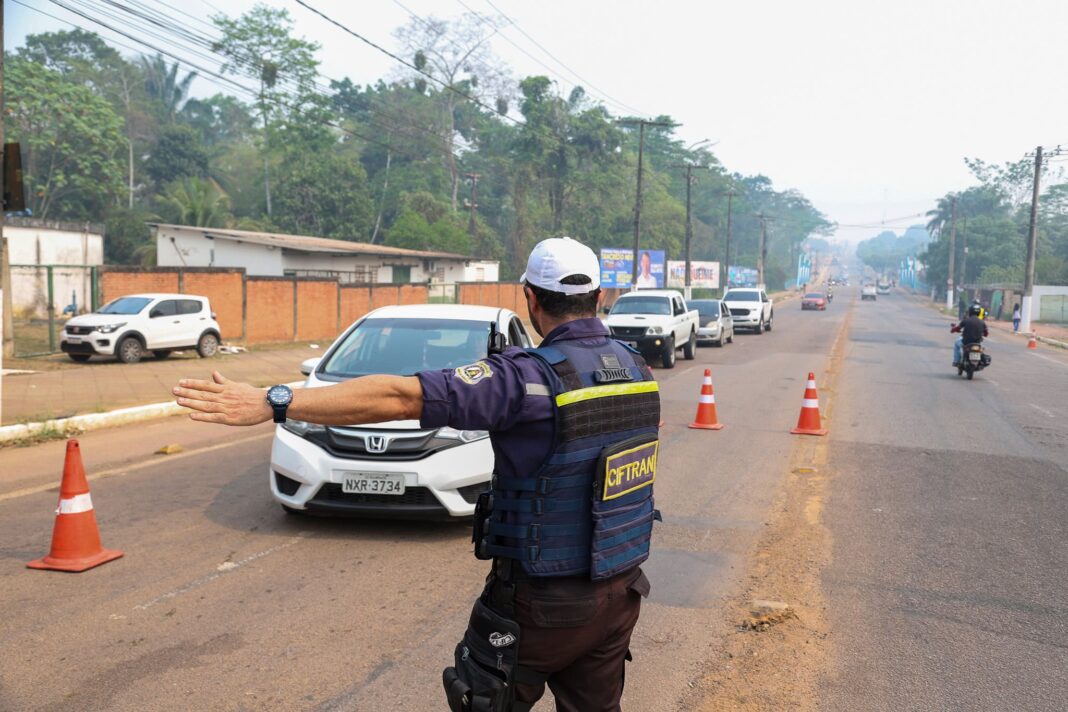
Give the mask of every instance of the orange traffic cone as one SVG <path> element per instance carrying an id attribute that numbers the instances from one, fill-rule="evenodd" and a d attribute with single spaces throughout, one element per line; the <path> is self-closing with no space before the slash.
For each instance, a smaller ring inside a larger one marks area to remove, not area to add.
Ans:
<path id="1" fill-rule="evenodd" d="M 77 440 L 68 440 L 65 463 L 50 552 L 46 557 L 26 563 L 29 568 L 80 572 L 123 556 L 123 552 L 103 549 L 101 542 Z"/>
<path id="2" fill-rule="evenodd" d="M 1037 349 L 1037 342 L 1036 333 L 1032 332 L 1029 338 L 1027 349 Z"/>
<path id="3" fill-rule="evenodd" d="M 816 435 L 821 436 L 826 435 L 828 431 L 821 426 L 818 398 L 814 374 L 810 372 L 798 423 L 791 433 L 795 434 Z"/>
<path id="4" fill-rule="evenodd" d="M 715 398 L 712 385 L 710 369 L 705 369 L 704 377 L 699 398 L 699 402 L 695 420 L 687 427 L 696 429 L 719 430 L 725 426 L 718 422 L 715 403 Z"/>

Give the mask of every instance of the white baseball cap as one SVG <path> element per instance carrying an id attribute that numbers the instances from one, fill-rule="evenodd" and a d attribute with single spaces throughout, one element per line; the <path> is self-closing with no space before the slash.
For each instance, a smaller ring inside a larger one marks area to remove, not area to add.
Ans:
<path id="1" fill-rule="evenodd" d="M 584 294 L 592 292 L 600 288 L 600 264 L 597 256 L 590 248 L 569 237 L 543 239 L 534 247 L 529 256 L 526 271 L 519 280 L 550 291 L 572 295 Z M 582 274 L 591 280 L 584 284 L 565 284 L 561 282 L 564 278 Z"/>

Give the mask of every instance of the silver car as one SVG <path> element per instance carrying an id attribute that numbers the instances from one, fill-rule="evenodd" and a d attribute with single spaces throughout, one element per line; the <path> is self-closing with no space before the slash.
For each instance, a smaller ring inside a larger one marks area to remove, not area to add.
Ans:
<path id="1" fill-rule="evenodd" d="M 688 305 L 699 312 L 699 328 L 697 334 L 697 344 L 713 344 L 717 346 L 722 346 L 726 343 L 732 343 L 734 338 L 734 331 L 733 320 L 729 309 L 721 300 L 713 299 L 705 300 L 691 300 Z"/>

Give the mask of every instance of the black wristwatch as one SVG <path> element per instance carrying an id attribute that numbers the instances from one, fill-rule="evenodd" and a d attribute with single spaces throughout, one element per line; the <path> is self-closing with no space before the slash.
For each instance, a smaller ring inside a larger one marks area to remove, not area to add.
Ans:
<path id="1" fill-rule="evenodd" d="M 266 395 L 266 400 L 273 410 L 273 422 L 278 423 L 284 423 L 286 420 L 286 415 L 287 409 L 293 398 L 293 391 L 289 386 L 280 384 L 269 388 Z"/>

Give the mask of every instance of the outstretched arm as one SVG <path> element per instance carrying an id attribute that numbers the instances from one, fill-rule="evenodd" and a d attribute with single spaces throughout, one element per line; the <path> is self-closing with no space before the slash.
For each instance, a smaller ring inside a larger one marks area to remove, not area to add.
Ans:
<path id="1" fill-rule="evenodd" d="M 326 425 L 346 425 L 420 418 L 423 404 L 422 388 L 417 377 L 373 375 L 354 379 L 328 387 L 297 389 L 288 410 L 288 417 Z M 190 419 L 199 421 L 235 425 L 253 425 L 271 420 L 273 412 L 265 399 L 266 391 L 244 383 L 231 381 L 215 370 L 211 380 L 182 379 L 173 390 L 178 404 L 191 409 Z"/>

